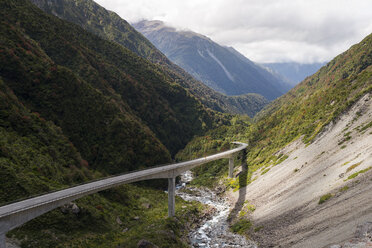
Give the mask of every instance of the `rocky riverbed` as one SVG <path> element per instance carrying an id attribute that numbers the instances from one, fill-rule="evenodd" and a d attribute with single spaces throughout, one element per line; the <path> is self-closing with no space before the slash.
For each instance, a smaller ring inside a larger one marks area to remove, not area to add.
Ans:
<path id="1" fill-rule="evenodd" d="M 176 194 L 185 200 L 190 201 L 198 201 L 204 204 L 206 204 L 212 207 L 216 210 L 211 219 L 207 220 L 199 227 L 188 235 L 192 247 L 203 247 L 207 248 L 222 247 L 234 247 L 257 248 L 256 244 L 242 236 L 232 233 L 229 229 L 229 225 L 227 220 L 231 207 L 227 200 L 219 196 L 214 192 L 205 188 L 199 188 L 187 186 L 187 183 L 192 180 L 192 175 L 190 171 L 181 176 L 181 182 L 177 187 Z"/>

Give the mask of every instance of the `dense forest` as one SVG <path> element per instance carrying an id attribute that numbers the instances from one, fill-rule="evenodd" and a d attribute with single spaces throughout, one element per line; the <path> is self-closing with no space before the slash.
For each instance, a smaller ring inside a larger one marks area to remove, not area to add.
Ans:
<path id="1" fill-rule="evenodd" d="M 172 156 L 193 137 L 227 121 L 227 117 L 206 108 L 191 94 L 156 66 L 115 42 L 108 41 L 88 32 L 76 25 L 46 14 L 30 1 L 1 1 L 0 50 L 0 116 L 0 142 L 1 204 L 74 185 L 106 176 L 170 162 Z M 182 247 L 185 242 L 180 239 L 185 231 L 187 220 L 202 214 L 202 207 L 194 203 L 185 203 L 186 208 L 179 212 L 178 221 L 167 221 L 166 196 L 162 190 L 150 189 L 130 185 L 82 199 L 76 203 L 80 210 L 79 214 L 55 210 L 28 223 L 23 227 L 7 234 L 18 238 L 23 247 L 64 247 L 69 246 L 98 247 L 137 243 L 139 238 L 146 238 L 150 240 L 165 239 L 175 247 Z M 165 232 L 152 237 L 154 230 L 160 229 Z M 180 232 L 170 237 L 168 231 L 175 229 Z M 151 209 L 143 208 L 142 203 L 151 203 Z M 129 231 L 123 236 L 122 231 L 126 227 Z M 139 214 L 141 221 L 136 220 Z"/>

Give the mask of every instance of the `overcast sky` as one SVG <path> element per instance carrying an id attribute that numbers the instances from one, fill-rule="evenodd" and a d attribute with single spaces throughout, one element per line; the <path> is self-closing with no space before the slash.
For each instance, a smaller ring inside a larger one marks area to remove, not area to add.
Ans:
<path id="1" fill-rule="evenodd" d="M 304 63 L 321 62 L 328 61 L 354 44 L 360 41 L 366 36 L 372 32 L 372 0 L 95 0 L 100 5 L 119 14 L 123 18 L 130 22 L 135 22 L 141 20 L 161 20 L 172 26 L 182 29 L 188 29 L 207 36 L 219 44 L 233 47 L 255 62 L 287 62 L 292 61 Z"/>

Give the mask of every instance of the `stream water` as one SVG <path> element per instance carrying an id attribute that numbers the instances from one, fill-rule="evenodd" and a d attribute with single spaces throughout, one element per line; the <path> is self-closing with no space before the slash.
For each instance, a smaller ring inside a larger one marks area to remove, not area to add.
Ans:
<path id="1" fill-rule="evenodd" d="M 216 211 L 212 218 L 204 223 L 196 230 L 192 231 L 189 235 L 189 237 L 192 247 L 214 248 L 217 247 L 236 247 L 255 248 L 257 247 L 253 242 L 248 240 L 243 236 L 232 233 L 229 229 L 229 225 L 227 220 L 231 207 L 227 200 L 218 196 L 212 190 L 187 186 L 187 183 L 192 180 L 192 173 L 189 171 L 182 175 L 181 176 L 181 182 L 177 186 L 176 194 L 187 201 L 191 201 L 195 200 L 204 204 L 208 204 L 216 209 Z M 180 190 L 185 188 L 188 190 Z"/>

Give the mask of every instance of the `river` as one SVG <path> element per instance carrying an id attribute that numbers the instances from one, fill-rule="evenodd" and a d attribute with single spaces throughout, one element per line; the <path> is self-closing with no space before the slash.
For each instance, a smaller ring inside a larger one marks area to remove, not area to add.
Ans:
<path id="1" fill-rule="evenodd" d="M 189 171 L 182 175 L 181 176 L 181 181 L 177 186 L 176 194 L 187 201 L 191 201 L 195 200 L 204 204 L 208 204 L 216 209 L 215 213 L 212 218 L 201 225 L 198 229 L 193 231 L 188 235 L 192 246 L 197 248 L 201 247 L 206 248 L 225 247 L 227 248 L 234 247 L 257 248 L 256 244 L 242 236 L 231 232 L 227 220 L 231 207 L 228 201 L 225 199 L 216 195 L 213 191 L 205 188 L 199 188 L 188 186 L 186 184 L 192 180 L 192 173 Z M 188 190 L 181 190 L 186 188 Z"/>

